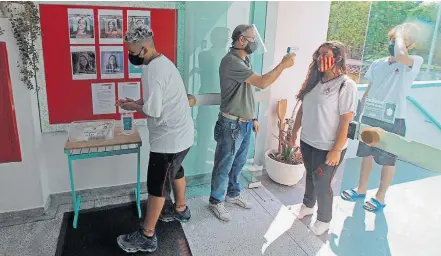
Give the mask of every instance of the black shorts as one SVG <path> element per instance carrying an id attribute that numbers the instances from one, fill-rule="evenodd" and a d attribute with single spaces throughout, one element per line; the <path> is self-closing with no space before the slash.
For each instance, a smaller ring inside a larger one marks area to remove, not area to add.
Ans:
<path id="1" fill-rule="evenodd" d="M 166 199 L 170 199 L 171 187 L 171 182 L 174 180 L 180 179 L 184 177 L 184 170 L 182 166 L 182 163 L 185 157 L 189 153 L 190 148 L 178 153 L 160 153 L 150 152 L 150 156 L 147 175 L 147 186 L 148 194 L 158 197 L 165 197 Z"/>
<path id="2" fill-rule="evenodd" d="M 364 143 L 360 142 L 358 147 L 357 154 L 358 157 L 364 157 L 373 156 L 376 163 L 383 166 L 395 166 L 397 157 L 390 153 L 380 149 L 373 147 L 371 147 Z M 378 127 L 384 129 L 384 130 L 404 137 L 406 133 L 406 125 L 404 119 L 395 119 L 395 123 L 393 124 L 367 117 L 362 117 L 361 123 L 369 125 L 373 127 Z"/>

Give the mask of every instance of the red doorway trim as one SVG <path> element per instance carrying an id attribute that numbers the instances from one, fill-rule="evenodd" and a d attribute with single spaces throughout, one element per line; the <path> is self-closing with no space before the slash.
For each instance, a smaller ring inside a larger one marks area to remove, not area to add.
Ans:
<path id="1" fill-rule="evenodd" d="M 7 48 L 5 42 L 0 42 L 0 143 L 0 163 L 17 162 L 22 162 L 19 138 L 18 134 L 15 111 L 14 103 L 13 99 L 10 73 L 8 59 Z"/>

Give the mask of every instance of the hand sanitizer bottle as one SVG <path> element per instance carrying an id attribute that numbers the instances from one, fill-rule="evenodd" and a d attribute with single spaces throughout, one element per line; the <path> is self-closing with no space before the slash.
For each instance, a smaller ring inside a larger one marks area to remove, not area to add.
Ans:
<path id="1" fill-rule="evenodd" d="M 124 135 L 131 135 L 134 131 L 134 117 L 132 112 L 123 112 L 125 113 L 121 113 L 121 130 Z"/>

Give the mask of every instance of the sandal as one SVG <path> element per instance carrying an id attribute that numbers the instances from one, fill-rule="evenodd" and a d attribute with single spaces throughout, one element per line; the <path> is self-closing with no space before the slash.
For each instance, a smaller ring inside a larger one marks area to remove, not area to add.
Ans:
<path id="1" fill-rule="evenodd" d="M 356 191 L 353 189 L 349 189 L 351 190 L 346 190 L 341 193 L 341 198 L 347 201 L 349 201 L 353 202 L 357 200 L 358 199 L 364 199 L 366 196 L 366 194 L 360 194 Z"/>
<path id="2" fill-rule="evenodd" d="M 367 211 L 375 213 L 383 209 L 386 205 L 387 204 L 381 204 L 378 200 L 374 198 L 371 198 L 367 201 L 366 201 L 363 207 Z"/>

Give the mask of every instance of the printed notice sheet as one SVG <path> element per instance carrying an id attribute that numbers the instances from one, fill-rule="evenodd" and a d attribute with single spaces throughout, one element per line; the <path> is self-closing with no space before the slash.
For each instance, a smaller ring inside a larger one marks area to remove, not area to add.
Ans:
<path id="1" fill-rule="evenodd" d="M 370 97 L 366 97 L 364 105 L 364 111 L 363 115 L 372 118 L 385 122 L 393 124 L 395 123 L 395 114 L 397 107 L 396 103 L 384 102 Z"/>
<path id="2" fill-rule="evenodd" d="M 141 97 L 140 86 L 140 82 L 120 82 L 122 83 L 118 83 L 118 97 L 119 99 L 123 99 L 128 98 L 136 101 L 140 99 Z M 119 107 L 119 111 L 120 113 L 129 112 L 135 112 L 133 111 L 127 111 L 120 108 Z"/>
<path id="3" fill-rule="evenodd" d="M 112 114 L 116 113 L 116 109 L 115 102 L 116 104 L 115 87 L 115 83 L 91 83 L 92 90 L 93 112 L 94 115 L 107 114 Z"/>

